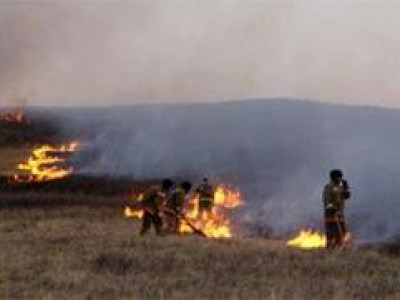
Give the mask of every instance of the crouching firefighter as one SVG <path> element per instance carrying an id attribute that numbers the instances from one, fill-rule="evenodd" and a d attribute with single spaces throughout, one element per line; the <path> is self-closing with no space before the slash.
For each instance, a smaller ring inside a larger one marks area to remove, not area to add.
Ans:
<path id="1" fill-rule="evenodd" d="M 350 198 L 351 194 L 347 181 L 343 179 L 343 174 L 341 170 L 335 169 L 330 172 L 330 182 L 324 186 L 323 198 L 325 221 L 325 227 L 327 242 L 327 248 L 333 248 L 342 246 L 345 240 L 347 230 L 344 215 L 345 202 Z"/>
<path id="2" fill-rule="evenodd" d="M 144 212 L 142 220 L 142 227 L 139 235 L 145 235 L 153 224 L 157 235 L 161 235 L 163 223 L 162 219 L 161 214 L 166 202 L 169 191 L 173 185 L 173 183 L 170 179 L 166 179 L 162 181 L 161 187 L 157 186 L 153 187 L 144 195 L 142 203 L 143 210 Z"/>
<path id="3" fill-rule="evenodd" d="M 204 177 L 203 179 L 203 183 L 196 189 L 196 193 L 198 194 L 199 198 L 199 205 L 198 216 L 201 217 L 205 212 L 207 213 L 211 213 L 214 203 L 214 189 L 208 182 L 208 178 Z"/>
<path id="4" fill-rule="evenodd" d="M 186 198 L 192 187 L 191 183 L 187 181 L 184 181 L 170 193 L 167 202 L 165 212 L 167 224 L 167 233 L 179 233 L 179 228 L 180 222 L 186 200 Z"/>

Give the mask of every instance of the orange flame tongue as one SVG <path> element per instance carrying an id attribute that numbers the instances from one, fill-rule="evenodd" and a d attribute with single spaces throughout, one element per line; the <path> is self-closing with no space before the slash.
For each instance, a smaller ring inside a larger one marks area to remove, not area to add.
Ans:
<path id="1" fill-rule="evenodd" d="M 198 197 L 194 196 L 188 200 L 186 212 L 184 214 L 186 220 L 192 225 L 203 232 L 207 237 L 214 238 L 229 238 L 233 236 L 232 227 L 229 219 L 224 211 L 234 209 L 243 204 L 242 203 L 240 192 L 228 188 L 220 184 L 215 190 L 214 197 L 214 206 L 211 213 L 205 213 L 199 217 Z M 132 218 L 142 218 L 143 214 L 142 210 L 126 207 L 124 210 L 124 216 Z M 187 222 L 182 220 L 180 223 L 179 230 L 180 233 L 193 233 L 192 229 Z M 140 195 L 138 201 L 144 196 Z"/>
<path id="2" fill-rule="evenodd" d="M 141 219 L 143 216 L 143 210 L 135 210 L 129 207 L 125 207 L 124 212 L 125 217 L 130 218 L 137 218 Z"/>
<path id="3" fill-rule="evenodd" d="M 31 155 L 26 163 L 22 163 L 17 165 L 17 169 L 29 172 L 29 176 L 27 178 L 16 174 L 14 177 L 15 181 L 20 182 L 30 181 L 40 182 L 45 181 L 49 181 L 63 178 L 69 175 L 73 172 L 73 167 L 61 167 L 57 166 L 57 163 L 65 162 L 65 158 L 57 157 L 57 153 L 61 154 L 64 153 L 72 153 L 77 151 L 79 144 L 75 142 L 67 145 L 62 145 L 58 147 L 54 147 L 49 145 L 44 145 L 40 147 L 33 150 Z"/>
<path id="4" fill-rule="evenodd" d="M 214 206 L 210 214 L 205 213 L 199 217 L 198 196 L 194 197 L 189 200 L 189 208 L 185 215 L 189 222 L 191 222 L 195 227 L 203 232 L 207 237 L 216 238 L 229 238 L 233 236 L 230 221 L 224 211 L 234 209 L 241 205 L 242 203 L 240 192 L 232 190 L 220 184 L 215 190 L 214 195 Z M 181 222 L 179 230 L 182 233 L 191 233 L 192 229 L 184 222 Z"/>
<path id="5" fill-rule="evenodd" d="M 306 249 L 325 248 L 327 243 L 326 236 L 323 234 L 310 230 L 302 230 L 296 237 L 288 241 L 287 244 L 288 246 Z"/>

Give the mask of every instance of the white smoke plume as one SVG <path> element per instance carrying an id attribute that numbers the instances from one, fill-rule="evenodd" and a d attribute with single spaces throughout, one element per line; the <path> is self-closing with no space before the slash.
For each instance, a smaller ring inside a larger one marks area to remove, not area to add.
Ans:
<path id="1" fill-rule="evenodd" d="M 321 195 L 323 186 L 327 181 L 330 168 L 342 168 L 355 196 L 348 203 L 347 212 L 350 228 L 362 240 L 387 239 L 400 233 L 400 223 L 397 217 L 400 213 L 398 183 L 400 179 L 400 144 L 397 138 L 400 112 L 381 109 L 323 105 L 277 100 L 273 101 L 248 101 L 218 104 L 162 105 L 100 109 L 72 110 L 67 114 L 74 122 L 68 123 L 68 132 L 79 132 L 84 140 L 88 141 L 88 150 L 93 154 L 91 163 L 82 171 L 94 174 L 125 175 L 140 178 L 186 177 L 198 181 L 204 175 L 210 176 L 213 180 L 231 183 L 237 186 L 243 191 L 246 203 L 239 218 L 243 221 L 260 224 L 273 230 L 277 234 L 286 234 L 307 226 L 322 227 L 322 204 Z"/>

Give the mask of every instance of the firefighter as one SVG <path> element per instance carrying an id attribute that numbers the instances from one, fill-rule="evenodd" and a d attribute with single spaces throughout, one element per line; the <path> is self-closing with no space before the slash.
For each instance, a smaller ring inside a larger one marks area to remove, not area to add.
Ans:
<path id="1" fill-rule="evenodd" d="M 163 223 L 161 215 L 162 211 L 164 208 L 167 199 L 168 193 L 173 186 L 173 182 L 169 179 L 164 179 L 162 182 L 161 187 L 156 186 L 151 188 L 144 196 L 142 203 L 144 212 L 142 220 L 142 227 L 140 233 L 142 236 L 146 234 L 153 224 L 157 235 L 161 235 Z"/>
<path id="2" fill-rule="evenodd" d="M 347 233 L 347 230 L 344 217 L 344 211 L 345 203 L 351 196 L 349 187 L 347 181 L 343 179 L 343 175 L 342 171 L 338 169 L 330 170 L 330 182 L 324 186 L 323 198 L 325 221 L 325 228 L 327 240 L 327 248 L 331 249 L 343 245 L 344 239 Z"/>
<path id="3" fill-rule="evenodd" d="M 197 195 L 198 193 L 199 199 L 199 215 L 197 216 L 201 217 L 205 212 L 207 213 L 211 213 L 214 203 L 214 188 L 209 184 L 208 180 L 209 179 L 205 177 L 203 178 L 203 182 L 196 190 Z"/>
<path id="4" fill-rule="evenodd" d="M 191 183 L 187 181 L 184 181 L 177 187 L 171 192 L 168 198 L 166 207 L 165 212 L 167 224 L 167 231 L 170 233 L 179 233 L 180 215 L 182 214 L 183 210 L 186 200 L 186 198 L 192 187 Z"/>

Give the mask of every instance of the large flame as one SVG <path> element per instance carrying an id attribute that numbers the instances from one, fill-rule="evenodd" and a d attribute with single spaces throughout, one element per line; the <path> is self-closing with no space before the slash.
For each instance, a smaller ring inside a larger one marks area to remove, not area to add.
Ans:
<path id="1" fill-rule="evenodd" d="M 192 228 L 188 224 L 188 222 L 197 229 L 202 231 L 207 237 L 214 238 L 229 238 L 233 236 L 232 225 L 226 213 L 229 210 L 234 209 L 243 204 L 240 192 L 229 188 L 223 185 L 219 185 L 215 190 L 214 195 L 214 206 L 211 212 L 200 215 L 199 214 L 198 196 L 192 196 L 186 204 L 184 216 L 187 221 L 181 220 L 179 228 L 179 232 L 184 234 L 193 232 Z M 126 207 L 123 214 L 127 217 L 136 218 L 141 218 L 143 215 L 142 210 Z"/>
<path id="2" fill-rule="evenodd" d="M 305 249 L 326 248 L 327 240 L 325 235 L 313 230 L 301 230 L 299 234 L 291 240 L 287 241 L 287 245 L 290 246 Z"/>
<path id="3" fill-rule="evenodd" d="M 297 236 L 290 240 L 285 243 L 289 246 L 297 248 L 306 249 L 310 249 L 327 248 L 327 240 L 326 235 L 318 232 L 319 231 L 303 229 Z M 343 237 L 339 247 L 346 247 L 352 244 L 353 239 L 353 235 L 348 231 Z"/>
<path id="4" fill-rule="evenodd" d="M 199 215 L 199 200 L 197 196 L 191 198 L 188 203 L 188 208 L 185 215 L 186 219 L 195 227 L 203 232 L 207 237 L 218 238 L 229 238 L 233 235 L 230 221 L 226 214 L 226 210 L 234 209 L 242 204 L 241 196 L 239 191 L 230 189 L 223 185 L 219 185 L 215 190 L 214 195 L 214 205 L 211 213 L 204 213 Z M 186 222 L 181 222 L 179 230 L 182 233 L 190 233 L 193 231 Z"/>
<path id="5" fill-rule="evenodd" d="M 65 162 L 65 154 L 71 154 L 77 151 L 79 146 L 78 142 L 73 142 L 68 144 L 59 146 L 44 145 L 34 149 L 31 155 L 26 163 L 17 164 L 17 169 L 28 172 L 27 176 L 22 176 L 17 174 L 13 175 L 16 182 L 36 182 L 49 181 L 63 178 L 69 175 L 73 172 L 73 167 L 61 166 L 62 163 Z"/>

